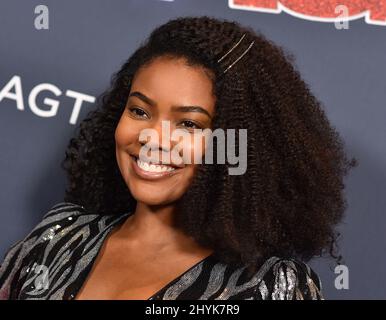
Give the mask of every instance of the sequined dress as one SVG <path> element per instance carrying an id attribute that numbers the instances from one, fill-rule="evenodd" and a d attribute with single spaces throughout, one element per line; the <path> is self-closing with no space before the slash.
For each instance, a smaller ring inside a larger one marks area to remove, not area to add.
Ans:
<path id="1" fill-rule="evenodd" d="M 91 270 L 106 237 L 113 228 L 124 222 L 131 213 L 124 213 L 120 215 L 101 215 L 88 213 L 82 206 L 67 202 L 56 203 L 45 215 L 42 219 L 25 238 L 17 242 L 9 248 L 0 267 L 0 300 L 14 299 L 31 300 L 71 300 L 76 297 Z M 217 260 L 212 254 L 194 265 L 153 295 L 147 300 L 265 300 L 269 299 L 278 300 L 323 299 L 320 278 L 307 264 L 296 259 L 285 259 L 274 256 L 266 260 L 255 274 L 247 276 L 246 267 L 233 268 Z"/>

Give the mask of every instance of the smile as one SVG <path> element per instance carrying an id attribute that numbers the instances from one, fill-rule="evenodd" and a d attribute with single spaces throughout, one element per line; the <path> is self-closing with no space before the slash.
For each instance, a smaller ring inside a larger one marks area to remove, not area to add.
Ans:
<path id="1" fill-rule="evenodd" d="M 136 162 L 139 168 L 148 172 L 159 172 L 172 171 L 176 170 L 176 169 L 170 166 L 164 165 L 151 164 L 147 162 L 143 161 L 142 161 L 139 159 L 137 159 Z"/>
<path id="2" fill-rule="evenodd" d="M 174 174 L 182 168 L 171 166 L 172 165 L 154 164 L 141 160 L 135 156 L 131 156 L 132 162 L 132 166 L 136 174 L 142 178 L 150 180 L 158 179 L 163 177 L 170 176 Z"/>

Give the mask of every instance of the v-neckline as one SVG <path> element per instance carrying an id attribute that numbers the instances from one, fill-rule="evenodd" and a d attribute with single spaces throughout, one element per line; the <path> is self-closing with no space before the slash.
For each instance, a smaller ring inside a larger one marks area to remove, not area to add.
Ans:
<path id="1" fill-rule="evenodd" d="M 214 256 L 214 253 L 211 253 L 211 254 L 202 259 L 189 268 L 174 279 L 172 280 L 168 283 L 166 285 L 151 296 L 144 300 L 156 300 L 153 298 L 155 298 L 159 295 L 164 291 L 166 290 L 171 286 L 178 281 L 184 276 L 190 272 L 201 264 L 208 260 Z"/>
<path id="2" fill-rule="evenodd" d="M 87 280 L 93 269 L 97 259 L 100 254 L 102 249 L 108 238 L 116 229 L 120 227 L 133 212 L 126 212 L 118 219 L 111 225 L 106 228 L 102 231 L 103 235 L 100 243 L 96 253 L 93 257 L 91 262 L 88 267 L 88 271 L 83 275 L 81 283 L 78 287 L 77 292 L 71 295 L 74 300 L 84 286 Z M 142 300 L 153 300 L 163 292 L 183 277 L 201 264 L 208 260 L 214 256 L 214 251 L 212 253 L 199 261 L 190 267 L 168 283 L 149 297 L 145 299 L 139 299 Z M 85 257 L 81 257 L 82 260 Z"/>

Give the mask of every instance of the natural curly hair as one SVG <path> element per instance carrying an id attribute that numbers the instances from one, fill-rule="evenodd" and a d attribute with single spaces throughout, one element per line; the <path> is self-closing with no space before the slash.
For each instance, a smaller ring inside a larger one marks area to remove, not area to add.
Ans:
<path id="1" fill-rule="evenodd" d="M 110 88 L 98 98 L 96 109 L 91 111 L 77 128 L 76 137 L 71 139 L 61 166 L 67 173 L 69 181 L 64 200 L 82 205 L 87 211 L 102 214 L 117 214 L 134 210 L 136 203 L 122 177 L 116 161 L 114 133 L 126 103 L 134 74 L 142 67 L 161 56 L 185 58 L 188 65 L 204 67 L 213 82 L 216 98 L 215 113 L 212 130 L 219 128 L 247 129 L 248 136 L 247 169 L 245 175 L 228 175 L 228 164 L 201 164 L 188 190 L 176 203 L 178 209 L 177 224 L 186 234 L 194 237 L 199 244 L 213 248 L 218 258 L 225 263 L 237 265 L 248 265 L 251 272 L 257 271 L 260 262 L 273 255 L 307 261 L 316 255 L 321 256 L 326 253 L 336 258 L 338 232 L 337 225 L 343 217 L 347 204 L 343 193 L 344 185 L 343 179 L 350 169 L 358 164 L 354 157 L 349 161 L 344 151 L 344 145 L 339 135 L 329 122 L 320 102 L 314 96 L 295 68 L 293 55 L 248 27 L 244 27 L 233 21 L 222 20 L 208 16 L 176 18 L 156 28 L 123 65 L 119 71 L 112 76 Z M 216 62 L 246 33 L 245 39 L 239 49 L 233 52 L 221 63 Z M 254 39 L 254 44 L 247 54 L 224 74 L 224 67 L 237 58 Z"/>

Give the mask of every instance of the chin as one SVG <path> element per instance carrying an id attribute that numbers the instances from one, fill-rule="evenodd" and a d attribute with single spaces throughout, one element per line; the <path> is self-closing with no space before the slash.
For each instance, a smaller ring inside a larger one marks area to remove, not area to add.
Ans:
<path id="1" fill-rule="evenodd" d="M 174 202 L 173 200 L 162 199 L 158 197 L 154 197 L 144 196 L 143 197 L 139 196 L 134 196 L 137 202 L 140 202 L 145 204 L 149 206 L 162 206 L 167 205 Z"/>
<path id="2" fill-rule="evenodd" d="M 174 194 L 170 194 L 169 192 L 165 192 L 165 189 L 155 188 L 157 187 L 152 187 L 144 185 L 143 187 L 138 186 L 130 188 L 130 192 L 136 201 L 144 203 L 148 205 L 166 205 L 177 201 L 179 197 Z"/>

